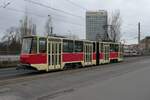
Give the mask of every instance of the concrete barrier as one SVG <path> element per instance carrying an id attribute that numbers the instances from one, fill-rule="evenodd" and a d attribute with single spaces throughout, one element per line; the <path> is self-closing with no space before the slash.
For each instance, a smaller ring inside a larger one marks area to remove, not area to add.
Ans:
<path id="1" fill-rule="evenodd" d="M 3 61 L 19 61 L 19 55 L 5 55 L 7 56 L 2 55 L 2 57 L 0 54 L 0 62 Z"/>
<path id="2" fill-rule="evenodd" d="M 0 68 L 12 67 L 16 67 L 19 62 L 19 55 L 0 55 Z"/>

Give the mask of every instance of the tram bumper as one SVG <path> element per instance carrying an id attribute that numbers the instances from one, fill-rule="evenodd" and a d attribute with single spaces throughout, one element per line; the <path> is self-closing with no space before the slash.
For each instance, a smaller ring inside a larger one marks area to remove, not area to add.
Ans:
<path id="1" fill-rule="evenodd" d="M 18 64 L 16 70 L 37 70 L 34 68 L 29 64 Z"/>

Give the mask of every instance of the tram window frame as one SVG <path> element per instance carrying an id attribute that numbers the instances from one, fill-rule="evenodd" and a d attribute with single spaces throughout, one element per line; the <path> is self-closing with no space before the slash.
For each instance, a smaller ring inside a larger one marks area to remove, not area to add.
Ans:
<path id="1" fill-rule="evenodd" d="M 119 50 L 119 45 L 117 44 L 110 44 L 110 51 L 113 52 L 118 52 Z"/>
<path id="2" fill-rule="evenodd" d="M 68 53 L 73 53 L 74 51 L 74 44 L 72 40 L 63 40 L 63 52 Z"/>
<path id="3" fill-rule="evenodd" d="M 32 38 L 32 40 L 30 52 L 32 54 L 36 54 L 37 52 L 37 38 Z M 33 47 L 34 47 L 34 48 L 33 49 Z"/>
<path id="4" fill-rule="evenodd" d="M 30 55 L 31 51 L 32 39 L 33 38 L 23 38 L 22 48 L 21 52 L 24 53 L 29 53 Z"/>
<path id="5" fill-rule="evenodd" d="M 100 43 L 100 52 L 104 52 L 104 49 L 103 51 L 104 47 L 104 43 Z"/>
<path id="6" fill-rule="evenodd" d="M 75 41 L 74 50 L 74 52 L 83 52 L 83 41 Z"/>
<path id="7" fill-rule="evenodd" d="M 47 52 L 46 48 L 47 46 L 47 42 L 46 38 L 40 38 L 39 41 L 39 53 L 46 53 Z M 42 42 L 46 42 L 42 44 L 41 45 Z M 43 45 L 43 46 L 42 47 L 42 45 Z"/>

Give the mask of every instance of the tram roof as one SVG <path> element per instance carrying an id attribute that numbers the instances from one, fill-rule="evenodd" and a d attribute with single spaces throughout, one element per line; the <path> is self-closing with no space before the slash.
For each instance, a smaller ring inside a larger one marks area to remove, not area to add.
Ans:
<path id="1" fill-rule="evenodd" d="M 98 42 L 96 41 L 92 41 L 84 39 L 71 39 L 66 37 L 60 36 L 42 36 L 32 35 L 30 36 L 26 36 L 23 38 L 32 38 L 37 37 L 42 38 L 46 38 L 59 39 L 68 40 L 77 41 L 90 42 Z M 121 42 L 107 42 L 99 41 L 99 43 L 103 43 L 106 44 L 104 43 L 111 44 L 121 44 Z"/>

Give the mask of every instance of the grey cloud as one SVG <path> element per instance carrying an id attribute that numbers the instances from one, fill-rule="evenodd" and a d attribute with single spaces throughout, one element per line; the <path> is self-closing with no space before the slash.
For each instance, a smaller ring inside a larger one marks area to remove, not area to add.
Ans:
<path id="1" fill-rule="evenodd" d="M 134 42 L 135 44 L 137 40 L 134 37 L 136 37 L 137 31 L 137 24 L 140 20 L 142 24 L 142 33 L 145 35 L 149 35 L 149 31 L 150 31 L 149 27 L 150 25 L 149 20 L 150 16 L 149 12 L 150 6 L 149 7 L 150 1 L 148 0 L 70 0 L 90 10 L 95 10 L 104 9 L 108 10 L 109 13 L 117 9 L 120 9 L 123 22 L 122 27 L 122 32 L 123 38 L 121 39 L 125 39 L 129 42 L 128 43 Z M 81 19 L 75 18 L 71 16 L 67 16 L 64 14 L 57 12 L 51 10 L 46 8 L 31 4 L 31 3 L 24 2 L 24 0 L 14 0 L 11 5 L 9 5 L 10 8 L 14 8 L 22 10 L 25 10 L 26 5 L 29 12 L 33 12 L 41 16 L 46 16 L 44 17 L 38 17 L 29 13 L 31 19 L 32 17 L 33 22 L 37 24 L 37 27 L 39 35 L 41 35 L 45 32 L 44 30 L 44 26 L 47 19 L 48 14 L 52 15 L 53 19 L 54 29 L 55 33 L 62 34 L 67 34 L 69 30 L 70 31 L 75 34 L 79 35 L 79 37 L 84 38 L 85 36 L 85 19 Z M 9 11 L 6 9 L 0 8 L 0 31 L 2 31 L 2 32 L 7 28 L 8 28 L 12 26 L 18 26 L 19 24 L 19 20 L 23 18 L 24 14 L 25 13 L 20 13 Z M 80 15 L 84 17 L 85 17 L 85 10 L 82 9 L 71 4 L 64 0 L 35 0 L 37 1 L 53 7 L 56 8 L 70 12 L 76 15 Z M 82 24 L 82 26 L 77 25 L 69 24 L 69 22 L 77 23 L 78 24 Z M 133 34 L 133 38 L 128 36 L 130 36 L 131 32 Z M 133 41 L 128 41 L 129 38 Z M 2 33 L 1 36 L 3 35 Z"/>

